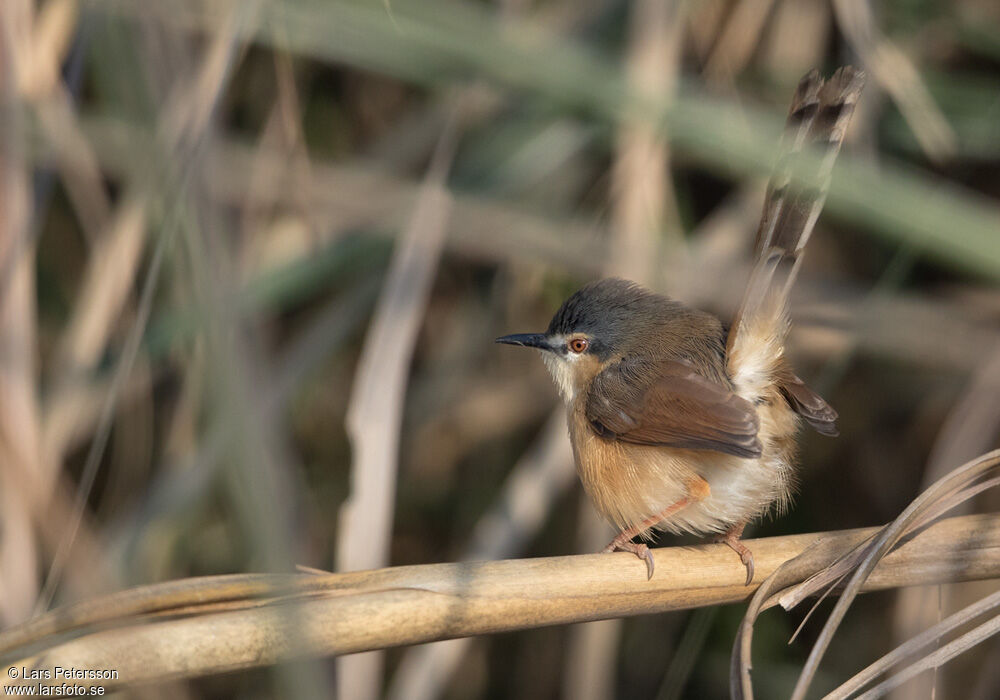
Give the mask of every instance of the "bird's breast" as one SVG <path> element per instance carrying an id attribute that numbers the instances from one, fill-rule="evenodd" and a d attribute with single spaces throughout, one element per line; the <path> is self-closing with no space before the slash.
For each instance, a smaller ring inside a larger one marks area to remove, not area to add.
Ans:
<path id="1" fill-rule="evenodd" d="M 583 486 L 602 515 L 623 529 L 649 517 L 657 506 L 660 511 L 685 496 L 687 483 L 697 476 L 691 463 L 698 458 L 691 454 L 695 451 L 634 444 L 602 437 L 595 432 L 586 417 L 583 399 L 578 399 L 569 407 L 568 424 L 577 470 Z"/>

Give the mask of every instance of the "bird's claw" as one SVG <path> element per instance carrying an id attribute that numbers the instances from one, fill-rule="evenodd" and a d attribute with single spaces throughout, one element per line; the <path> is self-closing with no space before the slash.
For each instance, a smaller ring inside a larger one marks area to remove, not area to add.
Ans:
<path id="1" fill-rule="evenodd" d="M 655 565 L 652 553 L 648 546 L 642 543 L 629 542 L 617 543 L 613 542 L 607 546 L 603 552 L 623 551 L 632 553 L 641 560 L 645 561 L 647 569 L 647 580 L 651 579 L 654 573 Z"/>
<path id="2" fill-rule="evenodd" d="M 755 571 L 754 564 L 754 559 L 752 551 L 743 544 L 738 538 L 728 536 L 719 539 L 720 542 L 728 546 L 738 554 L 742 563 L 746 567 L 747 575 L 744 585 L 748 586 L 752 583 Z"/>
<path id="3" fill-rule="evenodd" d="M 754 561 L 752 553 L 748 549 L 745 553 L 740 555 L 741 561 L 746 568 L 747 574 L 745 585 L 748 586 L 752 583 L 754 576 Z"/>

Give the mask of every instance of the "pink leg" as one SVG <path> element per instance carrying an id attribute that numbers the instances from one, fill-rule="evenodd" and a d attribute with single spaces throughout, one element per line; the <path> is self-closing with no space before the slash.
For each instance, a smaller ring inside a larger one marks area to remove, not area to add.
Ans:
<path id="1" fill-rule="evenodd" d="M 739 540 L 747 523 L 743 522 L 732 527 L 720 540 L 736 552 L 739 556 L 747 571 L 747 576 L 745 585 L 749 586 L 753 580 L 754 574 L 754 560 L 752 552 Z"/>
<path id="2" fill-rule="evenodd" d="M 609 543 L 601 552 L 606 553 L 617 551 L 625 551 L 633 553 L 640 559 L 645 561 L 647 566 L 647 578 L 651 579 L 654 572 L 654 560 L 648 546 L 644 543 L 637 543 L 631 542 L 632 538 L 661 522 L 670 516 L 695 502 L 703 500 L 710 492 L 707 482 L 701 478 L 689 485 L 690 494 L 658 513 L 624 530 Z"/>

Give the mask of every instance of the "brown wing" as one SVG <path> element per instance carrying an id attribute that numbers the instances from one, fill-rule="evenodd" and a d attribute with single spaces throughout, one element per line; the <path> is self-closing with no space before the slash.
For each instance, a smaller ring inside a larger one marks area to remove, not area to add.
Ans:
<path id="1" fill-rule="evenodd" d="M 838 413 L 821 397 L 810 389 L 786 364 L 779 370 L 778 379 L 778 384 L 789 405 L 799 414 L 818 432 L 825 435 L 835 437 L 840 434 L 836 424 Z"/>
<path id="2" fill-rule="evenodd" d="M 753 406 L 723 386 L 696 373 L 691 365 L 679 361 L 661 360 L 657 361 L 632 359 L 619 362 L 602 371 L 593 381 L 586 403 L 586 416 L 594 430 L 603 437 L 632 443 L 694 449 L 707 449 L 746 458 L 760 457 L 762 448 L 757 436 L 759 425 L 758 418 Z"/>

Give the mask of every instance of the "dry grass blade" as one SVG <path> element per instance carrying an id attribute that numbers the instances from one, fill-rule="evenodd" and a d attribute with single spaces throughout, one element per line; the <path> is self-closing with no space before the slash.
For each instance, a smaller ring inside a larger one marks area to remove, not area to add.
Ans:
<path id="1" fill-rule="evenodd" d="M 1000 391 L 1000 345 L 996 345 L 990 353 L 983 353 L 984 361 L 969 380 L 965 390 L 956 402 L 940 431 L 928 460 L 928 472 L 924 478 L 935 480 L 945 475 L 951 465 L 966 461 L 990 446 L 1000 425 L 1000 403 L 995 400 Z"/>
<path id="2" fill-rule="evenodd" d="M 640 119 L 624 124 L 619 131 L 616 158 L 612 172 L 612 226 L 614 241 L 608 272 L 647 284 L 655 275 L 662 230 L 670 240 L 672 254 L 677 255 L 683 240 L 670 168 L 666 132 L 655 125 Z M 627 66 L 628 81 L 635 91 L 651 100 L 669 102 L 674 92 L 678 76 L 684 17 L 680 3 L 645 0 L 632 5 L 630 21 L 630 44 Z"/>
<path id="3" fill-rule="evenodd" d="M 998 458 L 989 456 L 1000 454 L 993 452 L 970 462 L 938 482 L 922 494 L 918 501 L 924 498 L 933 488 L 938 495 L 925 503 L 903 532 L 901 537 L 920 528 L 982 491 L 997 484 L 996 478 L 987 479 L 977 484 L 973 483 L 977 478 L 984 477 L 997 466 Z M 780 603 L 784 609 L 789 610 L 808 597 L 842 577 L 861 563 L 870 553 L 873 543 L 864 543 L 836 564 L 816 573 L 807 580 L 786 590 L 780 598 Z M 950 485 L 953 479 L 958 482 L 958 486 L 943 486 L 946 479 Z"/>
<path id="4" fill-rule="evenodd" d="M 871 542 L 858 541 L 853 549 L 843 557 L 854 571 L 818 638 L 801 672 L 793 694 L 793 699 L 804 697 L 822 658 L 851 603 L 881 560 L 899 544 L 900 540 L 942 514 L 944 505 L 951 507 L 978 492 L 983 483 L 992 484 L 994 473 L 1000 465 L 1000 449 L 986 454 L 964 465 L 937 482 L 911 503 L 896 520 L 871 536 Z M 750 662 L 753 622 L 762 610 L 780 601 L 786 607 L 824 588 L 845 574 L 845 564 L 838 559 L 834 565 L 814 566 L 813 557 L 805 556 L 789 562 L 777 572 L 773 580 L 765 581 L 755 595 L 746 614 L 734 647 L 731 668 L 731 688 L 734 698 L 753 698 L 750 676 Z M 938 565 L 951 566 L 958 560 L 939 555 Z M 911 548 L 919 535 L 900 548 Z M 968 539 L 977 536 L 975 532 L 962 535 Z M 949 551 L 958 554 L 957 547 Z"/>
<path id="5" fill-rule="evenodd" d="M 818 593 L 822 590 L 827 589 L 841 581 L 862 561 L 875 536 L 859 544 L 856 548 L 833 564 L 814 573 L 801 583 L 790 587 L 778 597 L 778 602 L 786 611 L 792 609 L 805 599 Z"/>
<path id="6" fill-rule="evenodd" d="M 718 612 L 717 608 L 703 608 L 693 613 L 687 622 L 684 633 L 677 645 L 676 652 L 671 659 L 655 700 L 679 700 L 704 648 L 713 624 Z"/>
<path id="7" fill-rule="evenodd" d="M 47 639 L 54 639 L 88 627 L 119 623 L 131 618 L 202 605 L 210 606 L 236 600 L 247 600 L 275 593 L 289 579 L 278 575 L 229 575 L 161 583 L 151 586 L 123 591 L 102 598 L 75 603 L 44 614 L 16 627 L 5 629 L 0 635 L 0 658 L 6 660 L 15 656 L 19 649 L 44 646 Z"/>
<path id="8" fill-rule="evenodd" d="M 464 559 L 470 561 L 506 558 L 522 551 L 526 542 L 543 524 L 552 502 L 572 484 L 575 477 L 569 443 L 566 437 L 564 412 L 560 408 L 550 418 L 538 441 L 516 464 L 507 478 L 500 499 L 476 522 Z M 392 700 L 429 700 L 439 696 L 468 650 L 470 639 L 457 639 L 409 649 L 401 660 L 387 695 Z"/>
<path id="9" fill-rule="evenodd" d="M 779 78 L 796 79 L 812 68 L 824 64 L 826 46 L 831 29 L 831 9 L 827 0 L 799 0 L 795 2 L 781 2 L 774 8 L 766 33 L 762 38 L 761 55 L 764 64 L 772 75 Z"/>
<path id="10" fill-rule="evenodd" d="M 173 226 L 168 226 L 167 231 L 157 241 L 140 294 L 134 323 L 128 334 L 98 421 L 95 437 L 89 448 L 78 487 L 71 517 L 50 565 L 38 606 L 41 610 L 49 605 L 68 561 L 109 436 L 118 398 L 139 352 L 144 333 L 152 308 L 160 271 Z M 232 9 L 227 21 L 213 39 L 194 81 L 164 116 L 161 126 L 168 148 L 184 141 L 195 143 L 203 132 L 221 91 L 232 71 L 240 24 L 252 13 L 244 6 Z"/>
<path id="11" fill-rule="evenodd" d="M 730 695 L 733 700 L 753 700 L 753 691 L 750 673 L 752 666 L 752 645 L 754 622 L 765 608 L 770 607 L 776 591 L 780 590 L 782 584 L 794 578 L 796 574 L 808 575 L 808 566 L 803 564 L 800 554 L 799 561 L 792 559 L 763 579 L 750 602 L 738 629 L 730 662 Z"/>
<path id="12" fill-rule="evenodd" d="M 290 199 L 293 210 L 304 221 L 311 222 L 310 210 L 303 200 L 304 193 L 312 189 L 308 150 L 303 140 L 301 107 L 290 57 L 286 51 L 276 50 L 273 61 L 277 86 L 277 102 L 271 110 L 261 134 L 242 207 L 242 229 L 249 235 L 263 228 L 266 217 L 274 215 L 277 203 L 283 198 Z M 288 188 L 287 193 L 261 186 L 263 182 L 274 181 L 276 176 L 286 184 L 290 181 L 302 183 L 301 187 Z M 281 154 L 283 166 L 279 172 L 267 172 L 266 168 L 274 168 L 274 154 Z M 289 177 L 289 171 L 294 171 L 294 176 Z"/>
<path id="13" fill-rule="evenodd" d="M 446 234 L 450 203 L 445 184 L 455 145 L 454 122 L 448 122 L 428 171 L 427 179 L 407 231 L 402 236 L 386 277 L 386 283 L 364 346 L 348 410 L 347 427 L 354 450 L 350 495 L 341 510 L 336 567 L 342 571 L 376 568 L 387 563 L 393 517 L 399 437 L 409 365 Z M 381 660 L 371 655 L 342 660 L 338 668 L 339 697 L 374 698 L 380 694 Z"/>
<path id="14" fill-rule="evenodd" d="M 995 347 L 992 352 L 985 355 L 983 363 L 971 376 L 964 391 L 950 411 L 939 432 L 929 456 L 923 479 L 925 487 L 945 474 L 952 465 L 964 462 L 992 446 L 996 438 L 1000 424 L 1000 403 L 996 399 L 1000 386 L 1000 347 Z M 951 608 L 958 594 L 950 585 L 933 590 L 919 587 L 901 590 L 896 598 L 893 624 L 895 640 L 907 640 L 938 621 L 943 607 Z M 943 512 L 954 507 L 953 515 L 971 512 L 974 493 L 961 493 L 944 500 L 938 508 Z M 915 682 L 899 692 L 912 698 L 922 695 L 924 689 Z M 993 478 L 972 487 L 977 494 L 997 485 L 998 478 Z M 936 597 L 938 604 L 928 604 Z"/>
<path id="15" fill-rule="evenodd" d="M 120 204 L 108 230 L 95 241 L 72 316 L 58 346 L 58 374 L 53 380 L 53 391 L 44 417 L 43 436 L 47 463 L 55 467 L 61 463 L 63 455 L 78 433 L 89 405 L 86 387 L 80 385 L 101 359 L 108 339 L 131 293 L 145 241 L 146 197 L 128 197 Z"/>
<path id="16" fill-rule="evenodd" d="M 707 61 L 705 75 L 711 82 L 731 82 L 734 76 L 743 70 L 757 45 L 775 0 L 742 0 L 731 10 L 722 33 Z"/>
<path id="17" fill-rule="evenodd" d="M 19 86 L 22 95 L 34 108 L 46 139 L 58 154 L 56 165 L 84 233 L 90 242 L 95 242 L 110 217 L 111 207 L 94 150 L 82 133 L 74 113 L 72 94 L 61 78 L 60 68 L 73 40 L 78 23 L 79 4 L 74 0 L 55 0 L 40 7 L 19 73 Z"/>
<path id="18" fill-rule="evenodd" d="M 870 546 L 865 558 L 860 564 L 846 586 L 818 638 L 803 668 L 792 696 L 793 700 L 800 700 L 804 697 L 835 632 L 865 580 L 878 563 L 911 529 L 939 501 L 965 489 L 973 482 L 1000 466 L 1000 451 L 994 451 L 968 463 L 938 482 L 920 496 L 892 523 L 885 528 Z"/>
<path id="19" fill-rule="evenodd" d="M 784 610 L 790 610 L 806 599 L 825 589 L 828 591 L 839 584 L 844 578 L 862 562 L 869 553 L 874 537 L 861 543 L 852 551 L 834 563 L 810 576 L 801 583 L 790 587 L 776 598 Z M 909 527 L 904 535 L 917 530 L 982 492 L 1000 484 L 1000 477 L 995 477 L 942 498 L 918 517 Z"/>
<path id="20" fill-rule="evenodd" d="M 34 105 L 38 120 L 47 140 L 57 154 L 57 168 L 85 236 L 92 243 L 99 240 L 101 230 L 105 228 L 110 217 L 111 207 L 110 200 L 104 186 L 98 160 L 91 145 L 87 141 L 81 131 L 74 112 L 71 94 L 62 82 L 52 87 L 51 95 L 40 96 Z"/>
<path id="21" fill-rule="evenodd" d="M 34 496 L 35 486 L 42 484 L 38 398 L 35 382 L 36 365 L 35 247 L 31 241 L 31 187 L 23 146 L 19 137 L 20 123 L 13 108 L 17 99 L 17 75 L 25 55 L 17 39 L 24 37 L 30 24 L 31 3 L 11 1 L 0 4 L 0 110 L 15 117 L 0 122 L 0 625 L 14 623 L 29 616 L 37 591 L 38 560 L 32 521 L 40 502 L 21 496 L 26 491 Z"/>
<path id="22" fill-rule="evenodd" d="M 913 655 L 931 644 L 937 643 L 944 635 L 1000 606 L 1000 592 L 996 592 L 952 615 L 908 640 L 857 674 L 826 696 L 827 700 L 850 697 L 876 678 L 908 657 Z"/>
<path id="23" fill-rule="evenodd" d="M 940 162 L 954 155 L 956 148 L 956 135 L 924 85 L 917 70 L 904 53 L 889 40 L 879 35 L 870 4 L 858 0 L 834 0 L 833 5 L 839 25 L 855 50 L 861 56 L 863 64 L 890 95 L 904 116 L 924 151 L 930 159 Z"/>
<path id="24" fill-rule="evenodd" d="M 988 448 L 994 441 L 1000 421 L 1000 406 L 995 398 L 1000 387 L 1000 348 L 994 348 L 992 354 L 987 356 L 981 367 L 971 376 L 965 391 L 956 402 L 940 431 L 930 455 L 924 479 L 928 484 L 944 475 L 949 465 L 963 461 Z M 936 611 L 929 610 L 920 589 L 908 589 L 900 592 L 897 602 L 896 622 L 897 638 L 908 638 L 931 623 Z M 997 485 L 998 478 L 993 478 L 970 487 L 942 501 L 937 508 L 943 513 L 954 508 L 953 516 L 971 510 L 973 496 Z"/>
<path id="25" fill-rule="evenodd" d="M 937 668 L 949 660 L 1000 632 L 1000 614 L 989 620 L 904 669 L 869 691 L 859 696 L 857 700 L 873 700 L 883 696 L 891 690 L 924 671 Z"/>
<path id="26" fill-rule="evenodd" d="M 618 619 L 608 619 L 574 626 L 567 651 L 564 673 L 563 697 L 584 700 L 608 700 L 614 697 L 615 679 L 617 675 L 618 653 L 621 642 L 623 621 Z M 588 502 L 580 504 L 588 508 L 592 507 Z"/>
<path id="27" fill-rule="evenodd" d="M 9 664 L 119 669 L 123 686 L 271 664 L 299 654 L 342 654 L 457 637 L 705 606 L 746 600 L 745 573 L 724 545 L 654 549 L 657 571 L 670 572 L 647 581 L 644 564 L 628 553 L 404 567 L 376 571 L 323 575 L 247 575 L 180 581 L 131 590 L 51 612 L 23 626 L 0 632 L 0 659 Z M 883 559 L 863 588 L 867 590 L 940 581 L 1000 577 L 1000 515 L 958 517 L 935 524 Z M 784 562 L 821 540 L 822 557 L 827 563 L 872 534 L 874 529 L 762 539 L 748 542 L 755 552 L 758 571 L 768 577 Z M 964 550 L 965 558 L 940 568 L 940 548 L 957 546 Z"/>
<path id="28" fill-rule="evenodd" d="M 365 345 L 347 419 L 356 452 L 352 495 L 345 507 L 337 567 L 348 571 L 385 564 L 389 536 L 398 432 L 406 374 L 443 240 L 449 205 L 443 187 L 453 148 L 451 133 L 442 138 L 421 199 L 389 269 L 385 290 L 377 308 L 373 325 Z M 385 419 L 396 415 L 396 420 Z"/>
<path id="29" fill-rule="evenodd" d="M 536 445 L 515 465 L 507 479 L 499 501 L 476 523 L 469 546 L 463 558 L 467 560 L 485 560 L 506 558 L 521 550 L 530 536 L 540 528 L 549 511 L 551 503 L 572 483 L 575 475 L 569 443 L 566 439 L 565 414 L 558 408 L 549 419 Z"/>
<path id="30" fill-rule="evenodd" d="M 79 9 L 77 0 L 54 0 L 40 5 L 31 34 L 30 41 L 24 48 L 31 53 L 25 56 L 19 71 L 19 90 L 29 98 L 47 94 L 60 82 L 60 68 L 72 42 L 73 36 L 78 24 Z"/>

